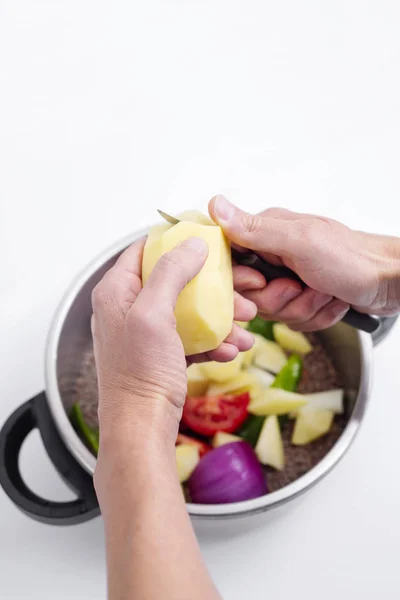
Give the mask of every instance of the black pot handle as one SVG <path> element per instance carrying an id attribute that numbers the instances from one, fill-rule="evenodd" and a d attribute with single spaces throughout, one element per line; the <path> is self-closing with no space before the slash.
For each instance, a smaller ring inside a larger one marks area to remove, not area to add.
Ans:
<path id="1" fill-rule="evenodd" d="M 100 513 L 92 478 L 77 462 L 67 449 L 56 428 L 49 409 L 45 393 L 41 393 L 23 404 L 8 418 L 0 433 L 0 484 L 11 500 L 27 515 L 41 522 L 57 525 L 66 525 L 77 524 L 94 518 Z M 60 475 L 76 493 L 79 498 L 66 502 L 58 502 L 46 500 L 37 495 L 29 489 L 23 480 L 19 468 L 19 456 L 22 445 L 27 436 L 35 428 L 39 429 L 43 442 L 49 456 Z"/>

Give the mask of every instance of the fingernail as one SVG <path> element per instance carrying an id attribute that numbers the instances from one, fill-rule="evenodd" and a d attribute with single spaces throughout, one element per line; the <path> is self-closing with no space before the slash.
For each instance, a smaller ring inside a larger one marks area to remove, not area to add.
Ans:
<path id="1" fill-rule="evenodd" d="M 283 291 L 281 295 L 281 299 L 286 303 L 293 300 L 299 296 L 302 292 L 303 291 L 293 287 L 288 287 L 283 290 Z"/>
<path id="2" fill-rule="evenodd" d="M 200 255 L 204 256 L 208 255 L 208 250 L 209 252 L 208 246 L 205 240 L 199 237 L 190 237 L 181 243 L 181 246 L 187 249 L 196 251 Z"/>
<path id="3" fill-rule="evenodd" d="M 232 218 L 234 214 L 235 208 L 223 195 L 219 195 L 215 197 L 214 204 L 214 210 L 217 217 L 219 221 L 228 222 Z"/>
<path id="4" fill-rule="evenodd" d="M 327 304 L 332 300 L 332 296 L 330 295 L 317 292 L 315 292 L 311 302 L 313 309 L 317 310 L 321 308 Z"/>
<path id="5" fill-rule="evenodd" d="M 342 301 L 339 300 L 331 303 L 333 304 L 329 307 L 332 317 L 336 319 L 345 315 L 349 308 L 349 306 L 344 304 Z"/>
<path id="6" fill-rule="evenodd" d="M 246 300 L 248 301 L 248 305 L 249 313 L 251 313 L 252 315 L 250 320 L 254 318 L 257 314 L 258 313 L 258 309 L 257 304 L 250 300 Z M 251 312 L 252 310 L 252 313 Z"/>
<path id="7" fill-rule="evenodd" d="M 241 330 L 239 338 L 240 338 L 241 346 L 241 351 L 245 351 L 250 349 L 254 346 L 255 340 L 254 336 L 249 332 L 245 331 L 247 330 Z"/>

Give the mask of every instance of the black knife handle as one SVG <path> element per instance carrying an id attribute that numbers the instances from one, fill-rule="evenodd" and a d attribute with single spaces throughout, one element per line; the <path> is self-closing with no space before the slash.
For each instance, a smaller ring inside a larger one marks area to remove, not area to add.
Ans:
<path id="1" fill-rule="evenodd" d="M 236 262 L 241 265 L 248 266 L 258 271 L 265 276 L 266 280 L 269 281 L 280 278 L 287 278 L 298 282 L 305 287 L 305 284 L 297 274 L 287 267 L 281 266 L 276 266 L 269 263 L 253 253 L 243 253 L 232 248 L 232 255 Z M 376 317 L 362 313 L 350 308 L 342 319 L 343 322 L 357 329 L 370 333 L 375 332 L 380 326 L 380 319 Z"/>

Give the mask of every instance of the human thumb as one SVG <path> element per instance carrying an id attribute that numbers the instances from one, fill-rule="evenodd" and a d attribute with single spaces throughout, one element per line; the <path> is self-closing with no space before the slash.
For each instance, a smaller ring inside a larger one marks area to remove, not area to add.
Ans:
<path id="1" fill-rule="evenodd" d="M 222 195 L 213 197 L 209 204 L 209 212 L 211 217 L 223 230 L 229 240 L 243 247 L 262 252 L 268 252 L 280 255 L 284 253 L 287 248 L 290 241 L 290 222 L 269 218 L 265 216 L 257 215 L 252 215 L 243 211 L 230 202 Z"/>
<path id="2" fill-rule="evenodd" d="M 169 307 L 174 308 L 178 297 L 183 288 L 199 273 L 207 258 L 208 254 L 208 248 L 207 244 L 203 239 L 196 237 L 191 237 L 182 242 L 169 252 L 163 254 L 156 264 L 139 296 L 139 300 L 148 306 L 154 305 L 155 300 L 160 308 Z"/>

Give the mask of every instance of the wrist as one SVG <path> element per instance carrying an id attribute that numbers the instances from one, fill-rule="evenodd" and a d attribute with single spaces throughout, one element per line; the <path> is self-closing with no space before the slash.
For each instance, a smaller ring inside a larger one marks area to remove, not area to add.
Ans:
<path id="1" fill-rule="evenodd" d="M 376 248 L 377 259 L 376 264 L 379 279 L 378 284 L 378 294 L 374 304 L 375 314 L 387 315 L 396 313 L 400 311 L 400 239 L 388 236 L 371 236 L 374 240 L 374 244 Z"/>
<path id="2" fill-rule="evenodd" d="M 142 395 L 119 389 L 108 390 L 100 385 L 99 392 L 99 406 L 98 410 L 100 434 L 100 444 L 113 446 L 118 443 L 122 443 L 131 438 L 134 430 L 139 439 L 144 433 L 156 437 L 160 436 L 164 439 L 175 442 L 181 416 L 181 411 L 178 407 L 171 404 L 166 398 L 152 394 Z"/>
<path id="3" fill-rule="evenodd" d="M 94 477 L 94 483 L 101 507 L 112 505 L 121 501 L 119 490 L 128 491 L 130 484 L 134 487 L 146 485 L 159 476 L 160 472 L 166 469 L 176 472 L 175 453 L 175 445 L 178 429 L 178 423 L 168 406 L 152 406 L 144 411 L 140 409 L 135 411 L 135 399 L 131 398 L 132 410 L 128 414 L 125 410 L 114 419 L 111 415 L 106 418 L 100 418 L 100 443 L 98 457 Z M 134 492 L 130 489 L 128 497 Z"/>
<path id="4" fill-rule="evenodd" d="M 100 388 L 99 399 L 99 422 L 100 442 L 98 463 L 102 464 L 107 462 L 123 460 L 129 454 L 144 454 L 149 452 L 164 451 L 168 448 L 174 448 L 179 426 L 180 415 L 178 409 L 163 398 L 144 398 L 140 396 L 135 396 L 119 391 L 110 394 Z"/>

